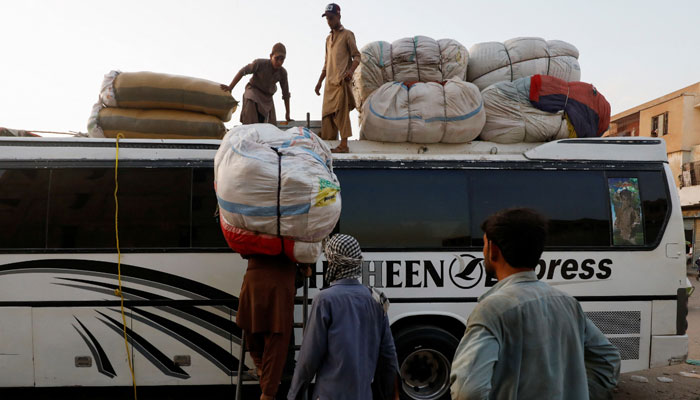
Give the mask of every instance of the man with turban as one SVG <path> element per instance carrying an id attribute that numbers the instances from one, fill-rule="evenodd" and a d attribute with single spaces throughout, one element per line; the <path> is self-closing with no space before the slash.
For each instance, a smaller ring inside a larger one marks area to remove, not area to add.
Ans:
<path id="1" fill-rule="evenodd" d="M 398 372 L 398 363 L 394 343 L 386 313 L 388 302 L 384 296 L 361 283 L 363 259 L 358 241 L 349 235 L 335 234 L 324 244 L 324 251 L 329 264 L 324 277 L 330 286 L 322 290 L 314 299 L 288 398 L 294 400 L 306 384 L 316 377 L 312 398 L 343 400 L 372 399 L 372 380 L 379 387 L 375 389 L 387 398 L 394 398 L 394 386 Z"/>

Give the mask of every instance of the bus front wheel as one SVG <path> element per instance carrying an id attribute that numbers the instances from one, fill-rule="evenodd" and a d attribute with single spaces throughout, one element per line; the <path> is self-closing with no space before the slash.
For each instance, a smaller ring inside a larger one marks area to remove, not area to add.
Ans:
<path id="1" fill-rule="evenodd" d="M 458 339 L 445 330 L 432 326 L 419 326 L 406 329 L 396 334 L 395 341 L 401 377 L 400 396 L 402 400 L 435 400 L 450 399 L 449 386 L 449 380 L 450 368 L 455 351 L 459 343 Z"/>

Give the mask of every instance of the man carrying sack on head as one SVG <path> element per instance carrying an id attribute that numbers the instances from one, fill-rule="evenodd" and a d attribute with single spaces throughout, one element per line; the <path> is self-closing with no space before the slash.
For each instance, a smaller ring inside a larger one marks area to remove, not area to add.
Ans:
<path id="1" fill-rule="evenodd" d="M 294 308 L 296 264 L 283 255 L 249 255 L 248 264 L 240 294 L 236 323 L 243 331 L 247 348 L 256 367 L 256 372 L 260 380 L 261 400 L 273 400 L 280 384 L 284 369 L 293 328 L 293 314 Z"/>
<path id="2" fill-rule="evenodd" d="M 355 108 L 355 104 L 351 88 L 351 82 L 353 74 L 360 62 L 360 53 L 356 45 L 354 34 L 342 26 L 340 22 L 340 6 L 334 3 L 327 5 L 322 17 L 326 18 L 331 31 L 326 40 L 326 49 L 324 66 L 315 89 L 316 94 L 320 96 L 320 91 L 323 80 L 326 79 L 323 98 L 321 138 L 325 140 L 336 140 L 340 131 L 341 143 L 331 151 L 337 153 L 345 153 L 349 152 L 347 140 L 352 134 L 349 112 Z"/>

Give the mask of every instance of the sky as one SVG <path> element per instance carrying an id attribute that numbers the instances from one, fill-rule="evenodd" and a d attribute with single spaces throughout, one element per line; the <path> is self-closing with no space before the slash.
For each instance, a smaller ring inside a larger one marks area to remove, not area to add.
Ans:
<path id="1" fill-rule="evenodd" d="M 292 118 L 302 120 L 309 111 L 312 119 L 320 119 L 322 98 L 315 95 L 314 89 L 323 65 L 325 38 L 330 30 L 321 15 L 326 5 L 325 1 L 151 0 L 89 1 L 1 0 L 0 8 L 0 127 L 31 130 L 85 132 L 92 105 L 97 101 L 103 76 L 111 70 L 132 71 L 150 71 L 190 76 L 228 84 L 239 69 L 256 58 L 267 58 L 274 42 L 286 44 Z M 614 114 L 700 81 L 700 0 L 636 1 L 503 0 L 499 1 L 340 1 L 343 26 L 355 32 L 358 48 L 377 40 L 393 41 L 407 36 L 424 35 L 437 39 L 453 37 L 468 48 L 477 43 L 529 36 L 563 40 L 575 45 L 580 52 L 581 80 L 595 85 L 610 103 Z M 285 114 L 280 90 L 275 96 L 278 119 Z M 233 91 L 234 98 L 241 100 L 247 77 Z M 226 127 L 238 124 L 240 108 Z M 353 111 L 351 118 L 356 121 L 357 112 Z"/>

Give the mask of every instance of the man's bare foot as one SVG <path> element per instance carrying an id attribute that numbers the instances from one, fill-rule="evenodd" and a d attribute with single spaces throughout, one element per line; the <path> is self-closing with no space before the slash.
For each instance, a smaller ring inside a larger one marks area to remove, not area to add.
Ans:
<path id="1" fill-rule="evenodd" d="M 349 153 L 349 147 L 347 146 L 340 146 L 340 145 L 335 148 L 331 149 L 331 152 L 334 153 Z"/>

